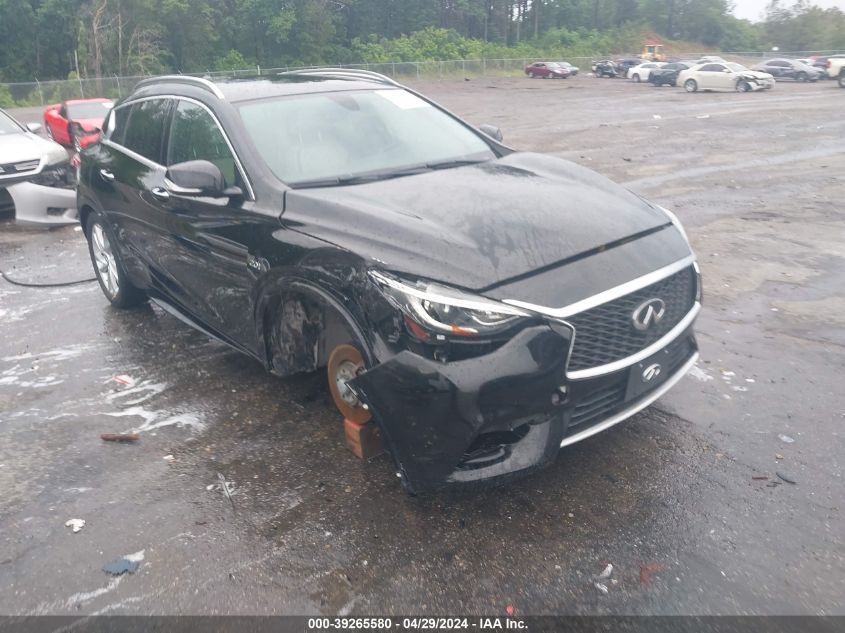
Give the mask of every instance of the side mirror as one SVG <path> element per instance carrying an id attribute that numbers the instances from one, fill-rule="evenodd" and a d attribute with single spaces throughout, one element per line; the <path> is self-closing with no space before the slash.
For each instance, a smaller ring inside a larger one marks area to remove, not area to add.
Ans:
<path id="1" fill-rule="evenodd" d="M 479 126 L 479 130 L 486 135 L 498 142 L 503 142 L 503 136 L 501 131 L 498 127 L 488 124 L 483 125 Z"/>
<path id="2" fill-rule="evenodd" d="M 38 123 L 27 123 L 26 126 L 27 130 L 32 133 L 37 133 L 41 131 L 42 127 L 42 125 Z"/>
<path id="3" fill-rule="evenodd" d="M 165 176 L 169 183 L 168 188 L 173 194 L 185 196 L 219 197 L 242 195 L 241 190 L 237 187 L 225 188 L 225 180 L 221 171 L 218 167 L 209 161 L 203 160 L 193 160 L 175 164 L 169 167 Z"/>

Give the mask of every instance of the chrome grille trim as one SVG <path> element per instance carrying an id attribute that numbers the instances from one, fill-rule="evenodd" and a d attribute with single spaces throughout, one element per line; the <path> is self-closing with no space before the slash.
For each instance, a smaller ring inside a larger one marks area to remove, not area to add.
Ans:
<path id="1" fill-rule="evenodd" d="M 563 439 L 560 446 L 562 447 L 573 444 L 614 426 L 644 409 L 667 392 L 689 371 L 699 358 L 699 353 L 695 352 L 674 375 L 643 399 L 632 406 L 614 415 L 603 422 L 587 428 Z"/>
<path id="2" fill-rule="evenodd" d="M 696 259 L 694 255 L 690 255 L 671 264 L 618 286 L 609 289 L 572 304 L 559 308 L 552 308 L 518 300 L 506 299 L 501 302 L 514 306 L 527 309 L 557 319 L 563 319 L 588 310 L 631 293 L 635 291 L 655 283 L 678 272 L 695 263 Z"/>
<path id="3" fill-rule="evenodd" d="M 590 378 L 620 370 L 630 366 L 656 353 L 666 346 L 683 333 L 694 321 L 701 309 L 701 305 L 697 300 L 691 309 L 679 323 L 662 337 L 647 347 L 632 355 L 611 363 L 585 369 L 573 371 L 567 371 L 567 377 L 571 380 Z M 570 353 L 574 343 L 574 339 L 570 346 Z M 577 337 L 577 329 L 574 336 Z"/>

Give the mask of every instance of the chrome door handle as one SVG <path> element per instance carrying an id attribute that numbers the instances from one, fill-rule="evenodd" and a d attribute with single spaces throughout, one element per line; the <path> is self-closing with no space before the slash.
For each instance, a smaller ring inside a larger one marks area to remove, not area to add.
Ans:
<path id="1" fill-rule="evenodd" d="M 170 194 L 167 190 L 162 187 L 155 187 L 150 190 L 153 196 L 157 198 L 162 201 L 166 201 L 170 199 Z"/>
<path id="2" fill-rule="evenodd" d="M 114 174 L 110 170 L 106 169 L 100 169 L 99 174 L 102 179 L 107 182 L 113 182 L 115 178 Z"/>

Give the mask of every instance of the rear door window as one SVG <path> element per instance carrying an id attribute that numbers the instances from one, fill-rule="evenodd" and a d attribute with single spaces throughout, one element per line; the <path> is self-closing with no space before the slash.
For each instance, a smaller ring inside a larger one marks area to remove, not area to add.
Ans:
<path id="1" fill-rule="evenodd" d="M 164 135 L 172 103 L 171 99 L 150 99 L 133 104 L 122 144 L 128 149 L 156 163 L 162 163 L 163 143 Z"/>

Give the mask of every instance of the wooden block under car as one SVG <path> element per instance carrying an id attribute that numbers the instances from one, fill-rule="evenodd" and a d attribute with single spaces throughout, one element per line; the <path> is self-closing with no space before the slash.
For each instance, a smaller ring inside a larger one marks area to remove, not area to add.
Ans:
<path id="1" fill-rule="evenodd" d="M 384 448 L 380 431 L 377 425 L 372 421 L 362 424 L 357 423 L 349 419 L 345 419 L 344 424 L 347 444 L 351 451 L 357 456 L 362 459 L 370 459 L 384 452 Z"/>

